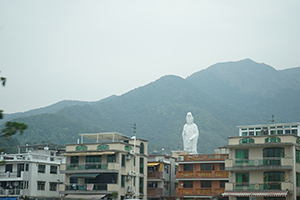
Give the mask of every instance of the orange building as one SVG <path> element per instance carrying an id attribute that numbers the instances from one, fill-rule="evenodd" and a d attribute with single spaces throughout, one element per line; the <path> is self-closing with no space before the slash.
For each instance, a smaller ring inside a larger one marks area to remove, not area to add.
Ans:
<path id="1" fill-rule="evenodd" d="M 229 175 L 228 171 L 225 171 L 225 159 L 228 159 L 228 153 L 221 154 L 217 153 L 215 154 L 204 154 L 186 155 L 182 155 L 178 156 L 177 160 L 178 166 L 178 170 L 176 173 L 176 179 L 178 182 L 178 186 L 176 189 L 176 197 L 183 199 L 209 199 L 213 197 L 217 197 L 221 198 L 221 194 L 225 192 L 225 184 L 229 179 Z"/>

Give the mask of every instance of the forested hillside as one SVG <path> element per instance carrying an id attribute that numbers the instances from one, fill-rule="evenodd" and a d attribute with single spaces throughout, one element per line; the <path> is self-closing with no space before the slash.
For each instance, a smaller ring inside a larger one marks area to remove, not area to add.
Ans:
<path id="1" fill-rule="evenodd" d="M 164 148 L 167 152 L 171 150 L 182 149 L 182 141 L 181 134 L 187 112 L 192 112 L 200 132 L 198 144 L 198 153 L 212 153 L 217 147 L 227 145 L 227 136 L 234 136 L 238 134 L 236 126 L 241 125 L 269 123 L 272 114 L 275 114 L 275 123 L 300 121 L 299 111 L 300 91 L 299 77 L 291 75 L 299 73 L 300 68 L 296 68 L 278 71 L 267 65 L 257 63 L 249 59 L 236 62 L 219 63 L 193 74 L 186 79 L 171 75 L 162 77 L 151 83 L 133 90 L 120 96 L 116 96 L 97 102 L 90 103 L 84 102 L 66 106 L 50 113 L 42 112 L 40 114 L 17 118 L 18 122 L 24 122 L 29 126 L 23 136 L 15 136 L 21 144 L 48 141 L 59 144 L 75 143 L 80 133 L 104 132 L 115 131 L 129 136 L 133 134 L 132 124 L 137 123 L 137 137 L 149 140 L 150 150 L 160 150 Z"/>

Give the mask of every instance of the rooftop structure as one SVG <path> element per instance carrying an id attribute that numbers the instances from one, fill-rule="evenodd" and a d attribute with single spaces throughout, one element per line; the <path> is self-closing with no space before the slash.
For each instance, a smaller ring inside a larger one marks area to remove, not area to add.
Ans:
<path id="1" fill-rule="evenodd" d="M 20 196 L 27 196 L 32 199 L 34 198 L 53 199 L 61 199 L 58 190 L 58 184 L 64 181 L 64 177 L 61 173 L 60 175 L 59 166 L 65 163 L 65 158 L 59 155 L 63 149 L 58 150 L 49 146 L 42 145 L 30 145 L 24 146 L 26 152 L 24 153 L 19 152 L 18 154 L 4 154 L 4 153 L 0 155 L 0 161 L 6 161 L 0 167 L 0 197 L 10 197 L 11 200 L 16 199 Z"/>
<path id="2" fill-rule="evenodd" d="M 81 198 L 83 194 L 85 199 L 97 199 L 104 198 L 125 199 L 138 198 L 146 200 L 147 194 L 147 170 L 146 166 L 148 153 L 148 144 L 147 140 L 137 139 L 136 136 L 130 137 L 114 132 L 107 133 L 80 134 L 82 140 L 75 144 L 66 144 L 66 165 L 61 166 L 61 170 L 65 175 L 65 186 L 60 188 L 60 194 L 64 195 L 64 199 L 76 199 Z M 94 140 L 94 143 L 85 143 L 84 139 Z"/>
<path id="3" fill-rule="evenodd" d="M 229 144 L 226 146 L 229 150 L 229 158 L 225 162 L 225 169 L 229 171 L 229 181 L 226 185 L 223 196 L 232 199 L 246 199 L 255 198 L 258 200 L 269 200 L 278 199 L 295 200 L 300 197 L 300 166 L 300 146 L 299 127 L 300 123 L 287 123 L 285 124 L 271 124 L 261 125 L 239 126 L 239 136 L 235 137 L 229 137 Z"/>

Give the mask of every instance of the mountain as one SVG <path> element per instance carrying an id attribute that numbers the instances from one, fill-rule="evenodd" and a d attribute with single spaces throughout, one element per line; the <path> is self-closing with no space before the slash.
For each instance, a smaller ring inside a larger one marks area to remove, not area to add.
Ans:
<path id="1" fill-rule="evenodd" d="M 79 133 L 86 133 L 116 131 L 129 136 L 133 134 L 133 126 L 135 122 L 137 129 L 137 137 L 149 140 L 149 150 L 159 150 L 163 148 L 167 151 L 171 150 L 182 149 L 182 139 L 181 134 L 187 112 L 192 112 L 199 130 L 198 153 L 212 153 L 217 147 L 227 145 L 227 136 L 233 136 L 238 134 L 236 126 L 250 124 L 263 124 L 272 119 L 271 114 L 275 115 L 275 123 L 300 121 L 299 116 L 300 107 L 298 103 L 300 99 L 300 84 L 298 76 L 291 75 L 299 73 L 300 67 L 286 70 L 276 70 L 270 66 L 262 63 L 257 63 L 249 59 L 236 62 L 218 63 L 191 75 L 185 79 L 172 75 L 164 76 L 144 86 L 135 89 L 122 95 L 91 103 L 83 102 L 59 108 L 52 112 L 43 112 L 25 117 L 20 117 L 15 120 L 27 123 L 28 127 L 23 136 L 15 136 L 23 144 L 33 142 L 50 141 L 57 144 L 76 143 Z"/>

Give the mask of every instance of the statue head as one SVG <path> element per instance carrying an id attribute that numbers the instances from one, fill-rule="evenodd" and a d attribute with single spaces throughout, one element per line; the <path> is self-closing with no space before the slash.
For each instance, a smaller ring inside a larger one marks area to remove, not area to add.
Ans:
<path id="1" fill-rule="evenodd" d="M 194 119 L 191 112 L 188 112 L 186 116 L 186 120 L 187 124 L 193 124 L 194 120 Z"/>

